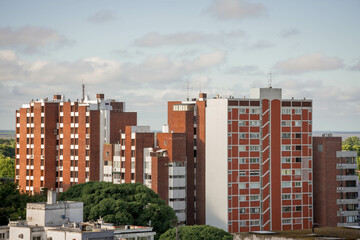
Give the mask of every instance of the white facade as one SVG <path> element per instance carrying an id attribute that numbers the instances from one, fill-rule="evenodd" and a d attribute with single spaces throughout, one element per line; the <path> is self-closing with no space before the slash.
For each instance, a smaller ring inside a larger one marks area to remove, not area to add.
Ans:
<path id="1" fill-rule="evenodd" d="M 168 164 L 169 168 L 168 167 L 169 175 L 169 191 L 168 195 L 169 199 L 168 204 L 169 202 L 169 206 L 173 208 L 175 212 L 179 222 L 185 222 L 186 218 L 186 171 L 185 164 L 181 162 L 173 162 Z"/>
<path id="2" fill-rule="evenodd" d="M 227 134 L 228 130 L 228 99 L 208 99 L 207 103 L 206 114 L 206 174 L 205 172 L 206 180 L 206 197 L 205 195 L 206 203 L 206 225 L 214 226 L 222 229 L 228 232 L 228 187 L 227 189 L 228 183 L 227 179 L 228 177 L 228 163 L 227 159 L 228 155 L 228 138 Z"/>

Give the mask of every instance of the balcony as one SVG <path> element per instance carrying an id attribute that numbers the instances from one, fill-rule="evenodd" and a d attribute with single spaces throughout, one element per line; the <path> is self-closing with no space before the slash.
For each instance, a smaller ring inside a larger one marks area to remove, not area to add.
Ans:
<path id="1" fill-rule="evenodd" d="M 358 192 L 358 188 L 356 187 L 337 187 L 337 191 L 338 193 L 343 192 Z"/>
<path id="2" fill-rule="evenodd" d="M 355 169 L 357 168 L 357 164 L 351 164 L 339 163 L 336 165 L 336 169 Z"/>
<path id="3" fill-rule="evenodd" d="M 358 211 L 354 210 L 356 211 L 339 211 L 337 212 L 337 216 L 356 216 L 358 215 Z"/>
<path id="4" fill-rule="evenodd" d="M 359 200 L 358 202 L 358 199 L 337 199 L 337 203 L 338 205 L 345 204 L 358 204 Z"/>
<path id="5" fill-rule="evenodd" d="M 356 175 L 337 175 L 337 180 L 340 181 L 348 181 L 348 180 L 352 181 L 356 181 L 358 178 L 358 176 Z"/>

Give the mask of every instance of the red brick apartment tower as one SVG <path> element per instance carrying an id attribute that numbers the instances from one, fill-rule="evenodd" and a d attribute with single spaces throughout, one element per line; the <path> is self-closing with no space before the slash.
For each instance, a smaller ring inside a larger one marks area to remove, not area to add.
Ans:
<path id="1" fill-rule="evenodd" d="M 126 126 L 124 131 L 120 134 L 121 136 L 120 143 L 114 145 L 114 152 L 113 163 L 108 165 L 104 167 L 105 174 L 112 174 L 112 179 L 108 178 L 104 181 L 111 181 L 115 183 L 133 183 L 138 182 L 143 183 L 144 171 L 143 172 L 144 166 L 143 167 L 144 157 L 144 148 L 154 147 L 154 133 L 150 131 L 150 126 Z"/>
<path id="2" fill-rule="evenodd" d="M 98 94 L 95 100 L 84 99 L 80 102 L 65 101 L 64 96 L 55 94 L 53 100 L 44 99 L 26 104 L 16 113 L 17 150 L 16 163 L 16 180 L 19 184 L 20 188 L 30 194 L 37 193 L 47 188 L 61 192 L 66 190 L 73 184 L 102 180 L 103 176 L 103 143 L 109 143 L 120 140 L 119 135 L 119 130 L 125 130 L 125 125 L 136 124 L 136 113 L 124 113 L 123 104 L 112 100 L 104 100 L 104 94 Z M 112 132 L 117 132 L 116 136 Z"/>
<path id="3" fill-rule="evenodd" d="M 307 229 L 312 226 L 312 160 L 311 135 L 312 104 L 311 100 L 281 99 L 281 89 L 269 88 L 260 89 L 252 89 L 248 99 L 222 98 L 208 99 L 206 110 L 206 224 L 221 228 L 232 233 L 265 230 L 278 230 Z"/>
<path id="4" fill-rule="evenodd" d="M 187 179 L 187 220 L 186 225 L 199 224 L 205 224 L 205 112 L 207 93 L 199 93 L 199 99 L 193 99 L 190 101 L 179 102 L 181 101 L 172 102 L 168 102 L 168 124 L 170 132 L 179 133 L 186 133 Z"/>
<path id="5" fill-rule="evenodd" d="M 314 223 L 318 223 L 322 227 L 336 227 L 338 222 L 337 211 L 338 210 L 336 201 L 337 197 L 337 181 L 336 177 L 337 173 L 336 164 L 337 163 L 336 152 L 342 150 L 342 141 L 341 137 L 333 137 L 325 135 L 322 137 L 313 137 L 313 159 L 314 189 Z"/>
<path id="6" fill-rule="evenodd" d="M 319 223 L 321 227 L 333 227 L 358 226 L 357 220 L 358 210 L 357 212 L 358 196 L 358 192 L 357 185 L 358 177 L 355 172 L 357 168 L 356 159 L 357 153 L 350 151 L 341 151 L 342 147 L 342 141 L 341 137 L 333 137 L 328 134 L 323 134 L 323 137 L 313 137 L 313 157 L 314 161 L 313 165 L 314 181 L 314 222 Z"/>

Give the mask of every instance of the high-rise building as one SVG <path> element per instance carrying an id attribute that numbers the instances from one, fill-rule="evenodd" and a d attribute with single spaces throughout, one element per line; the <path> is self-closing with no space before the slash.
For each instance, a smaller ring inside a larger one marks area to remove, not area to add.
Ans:
<path id="1" fill-rule="evenodd" d="M 49 188 L 61 192 L 66 190 L 72 185 L 89 181 L 98 181 L 103 179 L 103 143 L 115 143 L 120 140 L 119 131 L 125 131 L 125 126 L 137 124 L 137 113 L 125 112 L 125 104 L 111 99 L 105 100 L 103 94 L 97 94 L 96 99 L 92 100 L 88 98 L 77 101 L 65 100 L 64 95 L 54 95 L 53 100 L 45 99 L 32 101 L 16 111 L 16 162 L 15 179 L 22 190 L 30 194 L 37 193 Z"/>
<path id="2" fill-rule="evenodd" d="M 121 141 L 117 144 L 104 144 L 104 180 L 118 184 L 125 183 L 141 183 L 155 191 L 170 206 L 174 209 L 180 224 L 186 224 L 186 137 L 184 133 L 169 133 L 167 126 L 162 133 L 155 133 L 150 131 L 150 127 L 146 126 L 126 126 L 125 133 L 121 133 Z"/>
<path id="3" fill-rule="evenodd" d="M 357 153 L 350 151 L 341 151 L 342 147 L 342 141 L 341 137 L 334 137 L 326 133 L 321 137 L 313 137 L 313 163 L 314 185 L 314 223 L 318 223 L 322 227 L 338 227 L 358 225 L 357 221 L 358 211 L 358 177 L 355 171 L 357 168 L 356 159 Z"/>
<path id="4" fill-rule="evenodd" d="M 168 121 L 169 131 L 175 133 L 184 133 L 186 136 L 186 153 L 187 163 L 186 167 L 187 177 L 187 191 L 186 195 L 187 209 L 187 225 L 198 224 L 205 224 L 205 113 L 207 94 L 205 93 L 200 93 L 198 99 L 194 98 L 186 101 L 174 101 L 168 102 Z"/>
<path id="5" fill-rule="evenodd" d="M 218 227 L 230 232 L 245 232 L 263 230 L 280 230 L 303 229 L 311 228 L 313 215 L 312 162 L 312 101 L 305 99 L 282 99 L 281 89 L 271 88 L 251 89 L 250 98 L 216 98 L 207 100 L 205 125 L 206 133 L 206 224 Z"/>

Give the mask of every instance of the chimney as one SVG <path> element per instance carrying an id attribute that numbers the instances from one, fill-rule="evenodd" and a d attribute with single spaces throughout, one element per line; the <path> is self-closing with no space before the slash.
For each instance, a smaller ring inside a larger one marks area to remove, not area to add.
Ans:
<path id="1" fill-rule="evenodd" d="M 205 100 L 207 98 L 207 94 L 205 93 L 199 93 L 199 97 L 200 99 L 204 99 Z"/>
<path id="2" fill-rule="evenodd" d="M 104 94 L 96 94 L 96 98 L 99 100 L 104 100 Z"/>
<path id="3" fill-rule="evenodd" d="M 51 190 L 48 190 L 47 195 L 47 204 L 56 204 L 56 192 Z"/>

